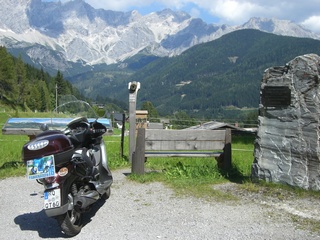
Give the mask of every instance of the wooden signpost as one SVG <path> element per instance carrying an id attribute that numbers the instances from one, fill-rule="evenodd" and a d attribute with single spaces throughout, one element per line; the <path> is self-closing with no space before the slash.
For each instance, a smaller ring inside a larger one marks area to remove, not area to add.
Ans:
<path id="1" fill-rule="evenodd" d="M 135 150 L 136 132 L 136 106 L 137 94 L 140 88 L 140 84 L 141 83 L 133 81 L 135 82 L 129 82 L 128 88 L 129 90 L 129 159 L 130 163 L 132 163 L 133 155 Z"/>

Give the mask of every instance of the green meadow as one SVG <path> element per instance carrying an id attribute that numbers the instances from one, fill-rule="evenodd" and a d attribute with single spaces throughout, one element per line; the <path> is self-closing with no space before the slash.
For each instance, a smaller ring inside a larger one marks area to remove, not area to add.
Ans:
<path id="1" fill-rule="evenodd" d="M 253 161 L 253 149 L 254 135 L 247 136 L 233 136 L 232 145 L 232 167 L 229 171 L 225 172 L 217 168 L 217 164 L 215 158 L 149 158 L 145 164 L 146 172 L 143 176 L 137 176 L 131 175 L 129 178 L 142 182 L 159 180 L 179 186 L 188 185 L 192 183 L 206 184 L 227 181 L 234 181 L 241 182 L 246 181 L 250 178 L 251 170 L 251 165 Z M 25 173 L 25 167 L 22 161 L 21 155 L 22 147 L 29 140 L 28 136 L 22 135 L 3 135 L 1 132 L 0 139 L 0 178 L 4 178 L 16 176 L 23 176 Z M 123 168 L 131 168 L 128 155 L 129 151 L 129 141 L 127 136 L 124 138 L 123 151 L 121 149 L 121 130 L 115 129 L 113 135 L 103 137 L 106 143 L 109 165 L 112 170 Z M 48 114 L 44 114 L 8 112 L 0 112 L 0 123 L 1 129 L 9 117 L 48 117 Z"/>

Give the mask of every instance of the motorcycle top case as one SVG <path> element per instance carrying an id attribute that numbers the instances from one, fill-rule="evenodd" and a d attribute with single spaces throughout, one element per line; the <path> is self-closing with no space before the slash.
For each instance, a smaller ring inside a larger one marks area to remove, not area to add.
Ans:
<path id="1" fill-rule="evenodd" d="M 57 166 L 62 165 L 69 162 L 74 152 L 74 147 L 68 137 L 59 131 L 50 130 L 42 133 L 36 136 L 36 138 L 31 141 L 27 143 L 23 146 L 22 155 L 23 160 L 25 163 L 29 160 L 40 158 L 47 156 L 54 155 L 55 163 Z"/>

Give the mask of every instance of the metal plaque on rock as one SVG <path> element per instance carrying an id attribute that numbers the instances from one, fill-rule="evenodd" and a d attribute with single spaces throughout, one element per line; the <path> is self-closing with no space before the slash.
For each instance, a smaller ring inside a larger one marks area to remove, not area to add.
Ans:
<path id="1" fill-rule="evenodd" d="M 265 86 L 262 90 L 262 94 L 261 101 L 265 108 L 266 107 L 288 107 L 291 103 L 291 91 L 289 87 L 287 86 Z"/>

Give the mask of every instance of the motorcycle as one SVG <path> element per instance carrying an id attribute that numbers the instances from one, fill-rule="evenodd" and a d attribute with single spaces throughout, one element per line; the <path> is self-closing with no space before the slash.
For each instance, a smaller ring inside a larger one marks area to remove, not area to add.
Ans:
<path id="1" fill-rule="evenodd" d="M 82 219 L 83 214 L 91 209 L 93 204 L 100 199 L 107 200 L 110 196 L 110 190 L 113 180 L 111 172 L 108 166 L 106 147 L 102 136 L 107 132 L 107 128 L 96 117 L 91 119 L 86 116 L 74 117 L 63 130 L 49 130 L 47 124 L 41 124 L 42 132 L 33 139 L 24 145 L 22 151 L 22 157 L 27 167 L 27 175 L 29 179 L 35 179 L 44 186 L 44 211 L 48 217 L 56 218 L 60 226 L 63 233 L 69 236 L 74 236 L 78 234 L 83 226 Z M 83 103 L 81 108 L 75 107 L 74 102 L 64 105 L 55 110 L 56 113 L 73 113 L 77 111 L 84 113 Z"/>

